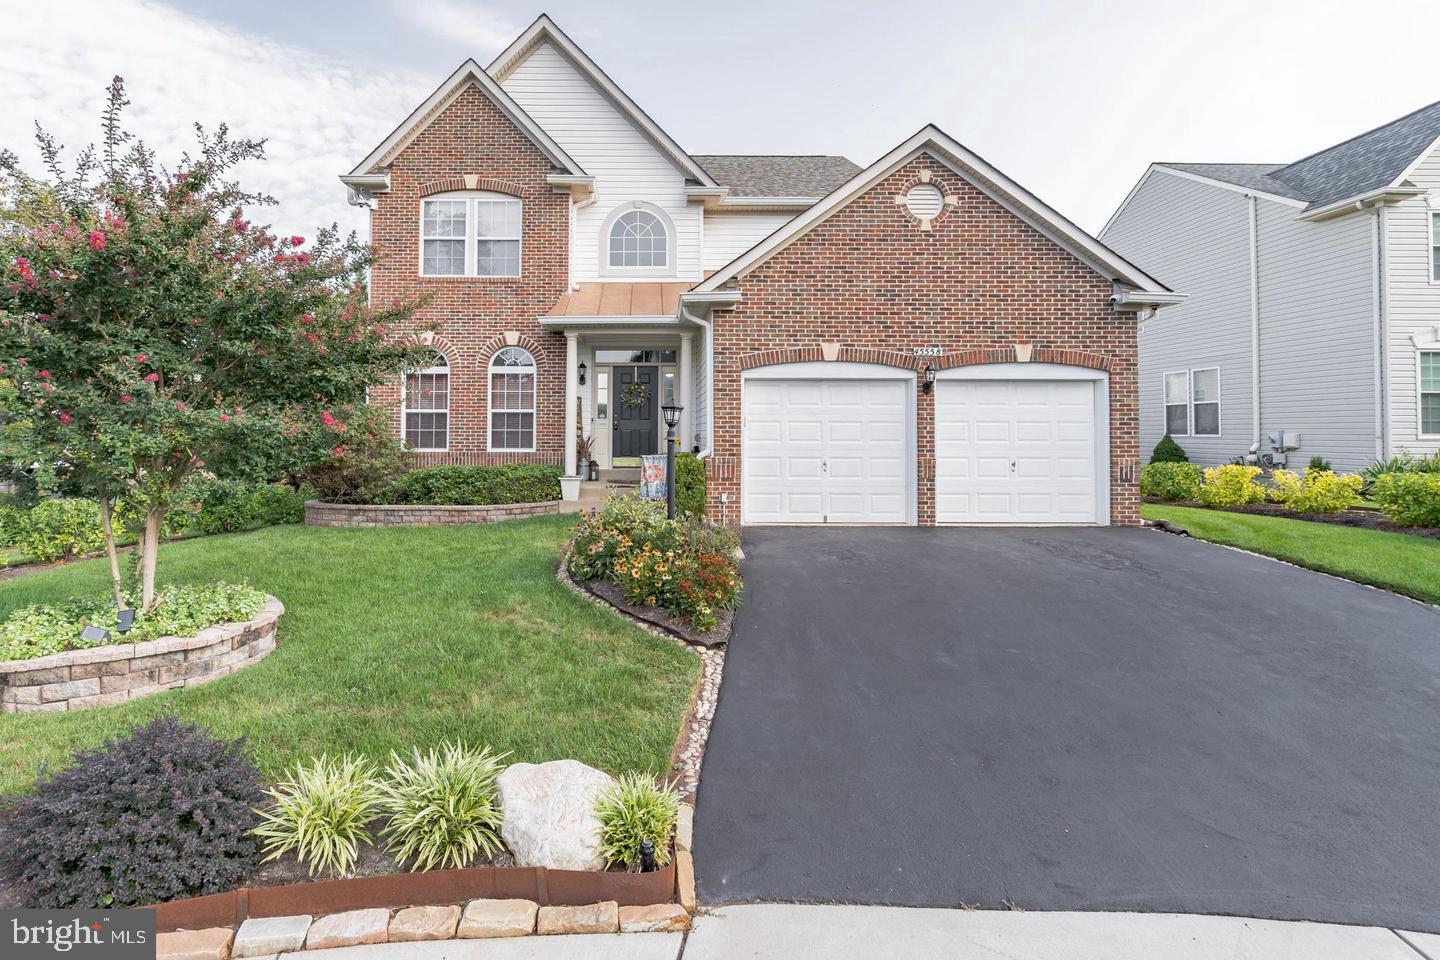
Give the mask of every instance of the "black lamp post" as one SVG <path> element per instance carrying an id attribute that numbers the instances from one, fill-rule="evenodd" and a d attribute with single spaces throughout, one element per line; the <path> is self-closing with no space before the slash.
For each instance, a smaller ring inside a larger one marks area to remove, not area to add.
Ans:
<path id="1" fill-rule="evenodd" d="M 666 439 L 666 457 L 667 519 L 674 519 L 676 512 L 676 501 L 674 475 L 675 471 L 675 452 L 674 433 L 684 407 L 673 404 L 661 405 L 667 430 Z"/>

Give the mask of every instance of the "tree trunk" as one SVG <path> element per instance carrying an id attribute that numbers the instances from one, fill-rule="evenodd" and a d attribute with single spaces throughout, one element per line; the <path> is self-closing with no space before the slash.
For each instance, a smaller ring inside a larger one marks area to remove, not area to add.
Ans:
<path id="1" fill-rule="evenodd" d="M 112 524 L 113 508 L 112 501 L 103 498 L 100 502 L 100 517 L 103 530 L 115 597 L 118 610 L 126 607 L 120 570 L 116 542 Z"/>
<path id="2" fill-rule="evenodd" d="M 148 613 L 153 609 L 155 601 L 155 571 L 162 524 L 165 512 L 163 507 L 151 506 L 146 509 L 141 564 L 142 596 L 141 603 L 142 612 Z"/>

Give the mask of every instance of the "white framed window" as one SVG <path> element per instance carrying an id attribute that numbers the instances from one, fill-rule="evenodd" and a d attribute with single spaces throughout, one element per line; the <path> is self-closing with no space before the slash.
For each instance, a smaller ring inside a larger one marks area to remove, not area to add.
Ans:
<path id="1" fill-rule="evenodd" d="M 491 361 L 489 379 L 489 450 L 497 452 L 531 452 L 535 451 L 536 365 L 533 356 L 520 347 L 505 347 L 496 353 Z"/>
<path id="2" fill-rule="evenodd" d="M 1440 436 L 1440 350 L 1423 350 L 1418 353 L 1419 377 L 1419 410 L 1420 434 L 1430 436 Z"/>
<path id="3" fill-rule="evenodd" d="M 404 378 L 402 437 L 405 447 L 412 450 L 442 451 L 448 449 L 448 415 L 450 394 L 448 361 L 438 353 L 429 367 L 408 371 Z"/>
<path id="4" fill-rule="evenodd" d="M 1220 371 L 1219 367 L 1194 369 L 1190 374 L 1191 388 L 1191 412 L 1190 417 L 1193 436 L 1221 436 Z"/>
<path id="5" fill-rule="evenodd" d="M 1164 390 L 1165 432 L 1173 436 L 1188 436 L 1190 423 L 1189 416 L 1189 371 L 1167 372 L 1163 376 Z"/>
<path id="6" fill-rule="evenodd" d="M 675 229 L 667 213 L 659 207 L 642 201 L 632 201 L 618 206 L 605 221 L 600 239 L 602 252 L 601 269 L 603 274 L 627 276 L 671 276 L 675 274 L 676 242 Z"/>
<path id="7" fill-rule="evenodd" d="M 523 208 L 522 200 L 486 190 L 442 194 L 421 200 L 420 259 L 422 276 L 518 277 L 520 273 Z"/>
<path id="8" fill-rule="evenodd" d="M 1430 214 L 1430 279 L 1432 283 L 1440 284 L 1440 210 L 1432 210 Z"/>

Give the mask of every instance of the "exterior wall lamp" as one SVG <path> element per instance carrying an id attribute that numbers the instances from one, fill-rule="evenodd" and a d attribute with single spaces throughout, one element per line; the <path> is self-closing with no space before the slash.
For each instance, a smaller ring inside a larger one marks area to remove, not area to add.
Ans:
<path id="1" fill-rule="evenodd" d="M 936 378 L 936 369 L 933 364 L 927 363 L 922 372 L 923 392 L 927 394 L 932 393 Z"/>
<path id="2" fill-rule="evenodd" d="M 577 370 L 578 374 L 578 384 L 582 386 L 586 385 L 587 365 L 582 361 L 578 366 Z"/>

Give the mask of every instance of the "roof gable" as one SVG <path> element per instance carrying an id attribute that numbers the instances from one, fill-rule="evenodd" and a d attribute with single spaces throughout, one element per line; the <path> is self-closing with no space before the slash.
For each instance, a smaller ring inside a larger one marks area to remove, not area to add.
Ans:
<path id="1" fill-rule="evenodd" d="M 585 176 L 585 171 L 471 58 L 466 61 L 399 125 L 363 160 L 344 179 L 372 174 L 392 160 L 466 89 L 473 84 L 496 105 L 499 110 L 539 148 L 556 167 L 573 176 Z"/>
<path id="2" fill-rule="evenodd" d="M 1094 238 L 932 124 L 917 132 L 870 166 L 862 170 L 809 209 L 695 287 L 695 293 L 714 292 L 734 279 L 745 275 L 799 239 L 921 153 L 930 154 L 1023 221 L 1108 279 L 1157 295 L 1166 302 L 1175 296 L 1163 285 Z"/>
<path id="3" fill-rule="evenodd" d="M 577 45 L 546 15 L 542 15 L 493 60 L 487 69 L 488 74 L 498 85 L 543 42 L 549 42 L 563 56 L 608 100 L 684 174 L 704 186 L 718 186 L 711 176 L 652 119 Z"/>

